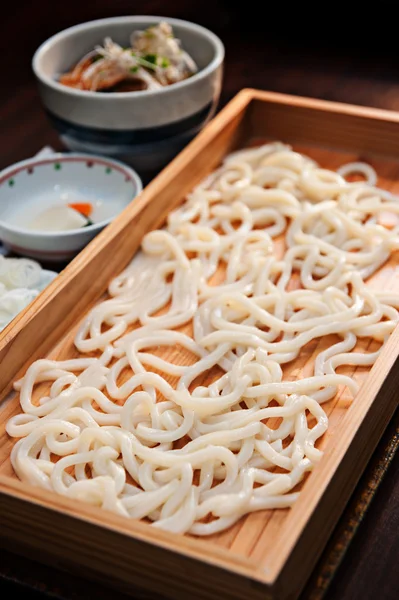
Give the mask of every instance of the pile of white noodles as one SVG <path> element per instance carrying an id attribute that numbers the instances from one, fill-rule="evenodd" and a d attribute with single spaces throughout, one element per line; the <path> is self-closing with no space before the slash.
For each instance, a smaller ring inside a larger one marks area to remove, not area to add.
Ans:
<path id="1" fill-rule="evenodd" d="M 42 268 L 38 263 L 32 260 L 23 258 L 6 258 L 0 254 L 0 332 L 22 310 L 39 294 L 41 285 Z"/>
<path id="2" fill-rule="evenodd" d="M 148 233 L 134 262 L 109 285 L 110 298 L 90 310 L 74 341 L 83 357 L 65 361 L 37 360 L 17 384 L 23 413 L 12 418 L 7 425 L 8 434 L 19 439 L 12 452 L 12 464 L 20 480 L 134 518 L 148 518 L 154 526 L 175 532 L 208 535 L 223 530 L 251 511 L 292 506 L 298 496 L 298 485 L 322 457 L 316 443 L 329 425 L 322 405 L 346 385 L 354 396 L 358 386 L 354 380 L 335 371 L 342 365 L 372 365 L 380 352 L 364 353 L 353 351 L 360 337 L 385 342 L 398 321 L 399 294 L 371 291 L 363 282 L 382 265 L 399 246 L 399 201 L 388 192 L 375 188 L 375 172 L 366 165 L 346 167 L 345 173 L 361 169 L 368 181 L 349 183 L 339 174 L 323 168 L 279 142 L 229 155 L 220 169 L 192 192 L 183 206 L 171 213 L 164 229 Z M 336 333 L 337 342 L 317 355 L 311 375 L 295 381 L 283 381 L 282 366 L 297 358 L 306 344 Z M 36 385 L 47 381 L 49 394 L 33 401 Z M 193 335 L 182 332 L 182 326 L 192 323 Z"/>

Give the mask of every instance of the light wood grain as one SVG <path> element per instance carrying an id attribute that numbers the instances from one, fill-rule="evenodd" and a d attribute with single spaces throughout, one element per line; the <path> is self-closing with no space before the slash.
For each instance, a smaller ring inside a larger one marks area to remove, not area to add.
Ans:
<path id="1" fill-rule="evenodd" d="M 399 332 L 397 328 L 370 374 L 369 369 L 345 367 L 338 371 L 352 376 L 363 386 L 352 404 L 344 391 L 326 405 L 331 427 L 320 443 L 325 452 L 321 462 L 306 481 L 299 500 L 291 510 L 264 511 L 247 516 L 227 531 L 204 540 L 157 531 L 145 523 L 128 520 L 23 484 L 16 480 L 8 459 L 13 442 L 4 432 L 5 421 L 19 410 L 17 397 L 11 394 L 1 408 L 0 431 L 0 513 L 3 517 L 0 535 L 4 543 L 31 554 L 39 550 L 41 559 L 107 582 L 126 591 L 133 585 L 173 598 L 279 598 L 295 598 L 306 581 L 340 514 L 398 402 L 399 369 L 392 369 L 399 353 Z M 7 395 L 16 376 L 39 355 L 57 358 L 77 356 L 72 340 L 78 324 L 88 309 L 102 298 L 108 283 L 131 259 L 145 232 L 160 225 L 167 214 L 199 180 L 215 168 L 223 156 L 233 148 L 268 137 L 294 143 L 294 148 L 309 155 L 325 167 L 334 169 L 345 162 L 360 159 L 369 161 L 377 170 L 381 187 L 399 193 L 399 117 L 391 113 L 255 91 L 245 90 L 212 122 L 112 225 L 96 238 L 34 303 L 10 325 L 0 338 L 0 352 L 3 398 Z M 285 367 L 285 377 L 291 379 L 304 376 L 311 371 L 316 354 L 331 343 L 332 338 L 308 345 L 298 359 Z M 370 280 L 370 286 L 399 291 L 399 263 L 396 255 Z M 192 359 L 188 354 L 176 351 L 172 361 L 186 364 Z M 359 349 L 373 351 L 373 342 L 359 341 Z"/>

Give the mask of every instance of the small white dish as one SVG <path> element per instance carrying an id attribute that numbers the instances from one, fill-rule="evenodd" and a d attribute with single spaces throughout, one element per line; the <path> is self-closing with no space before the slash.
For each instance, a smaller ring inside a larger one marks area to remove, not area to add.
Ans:
<path id="1" fill-rule="evenodd" d="M 71 259 L 124 209 L 142 191 L 142 182 L 136 172 L 126 165 L 118 161 L 86 154 L 58 153 L 45 157 L 34 157 L 11 166 L 0 173 L 0 239 L 6 247 L 17 254 L 51 262 L 65 261 Z M 82 228 L 63 231 L 41 231 L 29 229 L 30 224 L 35 216 L 46 209 L 57 205 L 77 202 L 90 202 L 93 206 L 93 224 Z"/>
<path id="2" fill-rule="evenodd" d="M 60 273 L 46 269 L 42 269 L 41 273 L 41 277 L 39 282 L 36 287 L 39 291 L 40 292 L 44 290 L 58 275 Z"/>

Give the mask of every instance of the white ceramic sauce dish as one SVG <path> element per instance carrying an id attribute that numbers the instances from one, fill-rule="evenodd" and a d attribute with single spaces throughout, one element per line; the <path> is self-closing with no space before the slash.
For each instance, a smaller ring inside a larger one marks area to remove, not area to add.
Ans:
<path id="1" fill-rule="evenodd" d="M 116 157 L 132 165 L 140 171 L 156 170 L 166 165 L 199 131 L 214 114 L 220 96 L 224 55 L 224 47 L 220 39 L 210 31 L 196 24 L 177 19 L 151 16 L 127 16 L 92 21 L 69 28 L 53 36 L 40 46 L 33 58 L 32 67 L 38 82 L 40 94 L 47 114 L 67 148 L 71 150 L 89 152 Z M 149 90 L 115 93 L 108 93 L 75 89 L 62 85 L 57 80 L 62 73 L 66 72 L 88 52 L 104 42 L 104 37 L 109 37 L 118 44 L 126 46 L 133 31 L 145 29 L 162 21 L 168 22 L 184 48 L 197 64 L 199 71 L 189 78 L 157 90 Z"/>
<path id="2" fill-rule="evenodd" d="M 142 181 L 133 169 L 117 161 L 87 154 L 64 153 L 56 153 L 46 157 L 35 157 L 12 165 L 0 173 L 0 238 L 6 248 L 20 255 L 51 262 L 65 261 L 71 259 L 125 208 L 142 190 Z M 31 224 L 40 212 L 52 207 L 72 203 L 90 203 L 93 208 L 92 224 L 83 227 L 61 231 L 43 231 L 31 228 Z"/>

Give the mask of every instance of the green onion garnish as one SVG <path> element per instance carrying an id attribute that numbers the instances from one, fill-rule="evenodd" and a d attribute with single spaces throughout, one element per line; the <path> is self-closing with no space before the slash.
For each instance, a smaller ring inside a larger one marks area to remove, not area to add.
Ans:
<path id="1" fill-rule="evenodd" d="M 158 64 L 157 63 L 157 55 L 155 54 L 148 54 L 144 56 L 143 59 L 144 60 L 154 65 Z"/>

